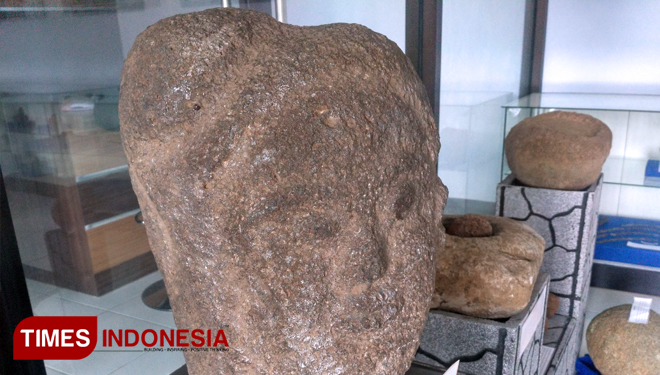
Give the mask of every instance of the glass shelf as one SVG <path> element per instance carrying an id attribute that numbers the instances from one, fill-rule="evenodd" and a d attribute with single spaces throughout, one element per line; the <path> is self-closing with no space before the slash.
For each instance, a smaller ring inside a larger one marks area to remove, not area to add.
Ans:
<path id="1" fill-rule="evenodd" d="M 24 105 L 31 104 L 46 104 L 50 105 L 63 103 L 67 99 L 73 97 L 88 97 L 96 104 L 112 104 L 117 105 L 119 97 L 119 87 L 109 87 L 92 90 L 77 91 L 53 94 L 22 94 L 0 93 L 0 101 L 7 104 L 11 103 Z"/>
<path id="2" fill-rule="evenodd" d="M 511 93 L 503 92 L 468 91 L 440 91 L 440 108 L 439 129 L 441 144 L 437 171 L 443 182 L 448 187 L 450 199 L 495 202 L 495 187 L 499 181 L 502 159 L 502 143 L 500 139 L 503 129 L 504 114 L 500 108 L 514 97 Z M 472 209 L 472 205 L 459 205 L 464 208 Z"/>
<path id="3" fill-rule="evenodd" d="M 548 109 L 587 110 L 610 111 L 641 112 L 660 112 L 660 96 L 646 95 L 595 94 L 569 93 L 536 93 L 524 97 L 504 105 L 504 108 Z"/>
<path id="4" fill-rule="evenodd" d="M 648 160 L 642 159 L 631 159 L 616 157 L 609 157 L 606 161 L 603 167 L 604 179 L 604 183 L 633 186 L 660 188 L 660 186 L 648 185 L 644 183 L 644 179 L 646 166 Z"/>
<path id="5" fill-rule="evenodd" d="M 443 214 L 444 215 L 462 215 L 470 213 L 485 215 L 495 215 L 495 202 L 482 201 L 466 199 L 448 198 Z"/>
<path id="6" fill-rule="evenodd" d="M 648 159 L 629 159 L 618 157 L 609 157 L 604 164 L 602 169 L 604 176 L 603 183 L 608 184 L 640 187 L 655 188 L 660 188 L 660 186 L 654 185 L 649 185 L 644 183 L 644 176 Z M 504 167 L 502 176 L 502 180 L 512 173 L 504 160 Z"/>
<path id="7" fill-rule="evenodd" d="M 119 87 L 54 94 L 0 94 L 0 151 L 5 174 L 25 178 L 56 182 L 60 182 L 68 178 L 80 182 L 104 176 L 126 167 L 127 162 L 121 143 L 119 132 L 118 105 Z"/>
<path id="8" fill-rule="evenodd" d="M 84 182 L 105 177 L 112 174 L 125 171 L 128 171 L 128 164 L 125 164 L 105 169 L 97 171 L 84 175 L 76 177 L 76 183 Z"/>

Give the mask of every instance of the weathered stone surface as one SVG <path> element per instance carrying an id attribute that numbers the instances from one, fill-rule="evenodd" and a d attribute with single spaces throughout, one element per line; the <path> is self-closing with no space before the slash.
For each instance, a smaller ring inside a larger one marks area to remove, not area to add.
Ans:
<path id="1" fill-rule="evenodd" d="M 480 215 L 472 214 L 468 214 L 457 217 L 447 229 L 447 234 L 460 237 L 487 237 L 493 235 L 493 229 L 491 224 L 484 218 Z"/>
<path id="2" fill-rule="evenodd" d="M 631 304 L 619 306 L 606 310 L 594 318 L 587 329 L 586 338 L 588 351 L 597 369 L 604 375 L 619 375 L 624 374 L 647 375 L 655 375 L 660 374 L 660 315 L 654 311 L 650 311 L 649 324 L 637 324 L 628 322 Z"/>
<path id="3" fill-rule="evenodd" d="M 446 199 L 446 189 L 435 175 L 439 141 L 423 86 L 406 57 L 390 40 L 359 25 L 340 24 L 315 27 L 298 27 L 279 23 L 264 14 L 234 9 L 217 9 L 167 18 L 148 28 L 136 40 L 123 68 L 120 104 L 121 130 L 134 186 L 142 208 L 152 249 L 165 280 L 178 328 L 216 328 L 225 323 L 229 352 L 185 352 L 190 374 L 403 374 L 415 353 L 432 294 L 435 252 L 442 244 L 441 215 Z"/>
<path id="4" fill-rule="evenodd" d="M 581 190 L 598 180 L 603 165 L 610 151 L 612 140 L 612 132 L 603 122 L 589 115 L 562 111 L 554 111 L 523 120 L 512 128 L 505 140 L 505 152 L 508 164 L 512 172 L 520 182 L 530 186 L 553 189 L 572 190 Z"/>
<path id="5" fill-rule="evenodd" d="M 481 216 L 492 225 L 493 233 L 491 237 L 460 237 L 447 234 L 445 247 L 437 252 L 436 282 L 431 307 L 483 318 L 500 318 L 509 317 L 523 310 L 528 304 L 542 262 L 545 242 L 539 235 L 526 225 L 507 218 L 491 216 Z M 457 216 L 447 216 L 442 219 L 444 227 L 450 227 Z"/>

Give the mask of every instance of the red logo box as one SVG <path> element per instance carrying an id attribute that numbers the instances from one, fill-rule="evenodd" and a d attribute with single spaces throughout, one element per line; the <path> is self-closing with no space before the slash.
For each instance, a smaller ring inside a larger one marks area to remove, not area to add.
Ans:
<path id="1" fill-rule="evenodd" d="M 95 348 L 97 341 L 97 316 L 62 316 L 58 317 L 29 317 L 20 322 L 13 333 L 13 343 L 14 347 L 13 360 L 75 360 L 82 359 L 90 355 Z"/>

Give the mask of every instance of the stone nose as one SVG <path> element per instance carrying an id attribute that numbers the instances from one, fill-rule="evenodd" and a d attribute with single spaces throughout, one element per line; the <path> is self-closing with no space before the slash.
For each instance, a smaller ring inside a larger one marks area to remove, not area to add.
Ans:
<path id="1" fill-rule="evenodd" d="M 355 279 L 364 282 L 373 282 L 384 276 L 387 270 L 388 260 L 387 244 L 385 238 L 378 232 L 376 228 L 363 228 L 360 232 L 361 234 L 359 243 L 352 247 L 349 253 L 349 271 L 352 267 Z"/>

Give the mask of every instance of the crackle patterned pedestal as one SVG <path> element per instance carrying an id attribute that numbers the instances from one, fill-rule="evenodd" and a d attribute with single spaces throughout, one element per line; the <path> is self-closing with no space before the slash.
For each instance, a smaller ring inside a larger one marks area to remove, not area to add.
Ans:
<path id="1" fill-rule="evenodd" d="M 543 350 L 552 350 L 553 354 L 547 364 L 541 364 L 546 375 L 571 375 L 575 374 L 575 362 L 579 354 L 581 339 L 581 329 L 577 329 L 578 324 L 577 319 L 559 315 L 556 315 L 549 320 L 549 329 L 545 332 Z"/>
<path id="2" fill-rule="evenodd" d="M 598 213 L 603 176 L 583 191 L 568 191 L 528 187 L 518 184 L 514 176 L 510 175 L 497 186 L 496 216 L 503 216 L 522 221 L 537 231 L 546 240 L 546 248 L 541 270 L 550 275 L 550 292 L 558 296 L 560 303 L 557 318 L 550 321 L 553 326 L 546 335 L 544 346 L 555 349 L 546 374 L 575 374 L 575 360 L 578 354 L 591 275 L 597 227 Z M 554 330 L 562 334 L 550 333 Z"/>
<path id="3" fill-rule="evenodd" d="M 549 284 L 549 276 L 540 272 L 529 303 L 525 310 L 506 320 L 493 320 L 476 318 L 454 313 L 437 310 L 431 310 L 421 338 L 415 361 L 446 368 L 457 360 L 461 360 L 460 371 L 467 374 L 492 375 L 534 375 L 540 373 L 540 358 Z"/>
<path id="4" fill-rule="evenodd" d="M 551 276 L 550 291 L 559 297 L 560 303 L 558 314 L 573 317 L 579 321 L 583 318 L 591 272 L 597 225 L 598 210 L 602 185 L 602 174 L 594 184 L 582 191 L 567 191 L 527 187 L 516 184 L 514 176 L 510 175 L 497 186 L 496 215 L 507 217 L 521 221 L 533 228 L 546 240 L 546 248 L 541 270 Z"/>

